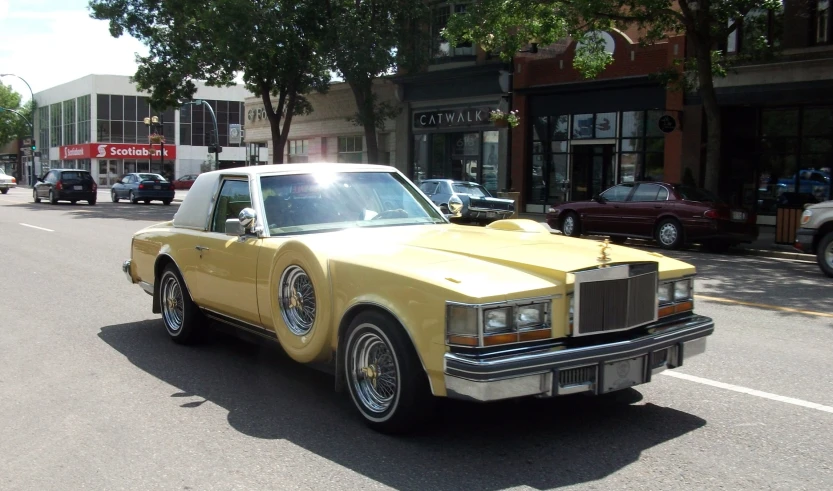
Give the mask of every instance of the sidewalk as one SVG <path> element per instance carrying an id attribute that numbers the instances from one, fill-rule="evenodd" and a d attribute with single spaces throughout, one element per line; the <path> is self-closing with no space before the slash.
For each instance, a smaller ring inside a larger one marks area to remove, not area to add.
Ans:
<path id="1" fill-rule="evenodd" d="M 815 260 L 815 256 L 810 254 L 800 252 L 790 245 L 780 244 L 775 244 L 775 226 L 760 225 L 758 239 L 751 243 L 745 244 L 741 244 L 725 253 L 727 255 L 748 255 L 786 259 Z M 636 239 L 628 239 L 625 245 L 630 245 L 644 247 L 658 247 L 654 242 L 646 240 Z M 545 214 L 520 213 L 518 217 L 534 220 L 546 225 Z M 699 250 L 699 246 L 693 246 L 693 250 Z"/>

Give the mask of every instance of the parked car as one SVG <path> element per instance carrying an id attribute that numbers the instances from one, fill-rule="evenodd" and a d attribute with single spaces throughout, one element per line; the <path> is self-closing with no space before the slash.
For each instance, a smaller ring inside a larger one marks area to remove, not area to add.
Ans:
<path id="1" fill-rule="evenodd" d="M 828 276 L 833 277 L 833 199 L 817 204 L 807 205 L 800 219 L 800 227 L 797 231 L 795 246 L 799 250 L 816 255 L 819 268 Z"/>
<path id="2" fill-rule="evenodd" d="M 89 171 L 80 169 L 52 169 L 41 178 L 37 178 L 33 190 L 33 201 L 38 204 L 42 199 L 48 199 L 51 204 L 55 204 L 59 201 L 70 201 L 73 205 L 78 201 L 87 201 L 89 205 L 95 205 L 97 198 L 97 185 Z"/>
<path id="3" fill-rule="evenodd" d="M 694 267 L 679 260 L 624 247 L 565 237 L 532 220 L 498 220 L 481 229 L 453 223 L 393 166 L 309 163 L 239 167 L 200 174 L 172 220 L 151 225 L 135 233 L 122 268 L 128 280 L 152 296 L 151 310 L 160 314 L 168 336 L 176 343 L 191 343 L 199 339 L 209 320 L 244 337 L 253 335 L 276 341 L 296 362 L 334 369 L 336 389 L 345 388 L 366 424 L 382 432 L 405 432 L 431 413 L 432 402 L 441 397 L 483 401 L 530 396 L 551 397 L 582 392 L 599 395 L 649 382 L 657 371 L 681 366 L 689 357 L 705 351 L 706 337 L 714 331 L 713 320 L 693 312 Z"/>
<path id="4" fill-rule="evenodd" d="M 514 201 L 510 199 L 496 198 L 482 185 L 472 182 L 448 179 L 427 179 L 420 182 L 420 189 L 445 213 L 449 213 L 460 219 L 480 223 L 487 223 L 509 217 L 514 214 Z"/>
<path id="5" fill-rule="evenodd" d="M 17 183 L 15 178 L 6 174 L 5 173 L 4 169 L 0 168 L 0 193 L 4 194 L 8 193 L 9 189 L 16 187 Z"/>
<path id="6" fill-rule="evenodd" d="M 562 231 L 565 235 L 576 237 L 583 235 L 608 235 L 614 243 L 624 243 L 628 237 L 656 240 L 660 247 L 667 249 L 677 249 L 685 244 L 698 243 L 713 251 L 723 251 L 734 245 L 755 241 L 759 233 L 755 215 L 746 209 L 729 206 L 705 189 L 662 182 L 637 182 L 614 185 L 590 200 L 560 203 L 549 208 L 546 221 L 550 227 Z"/>
<path id="7" fill-rule="evenodd" d="M 147 204 L 151 201 L 162 201 L 164 205 L 170 205 L 174 198 L 175 194 L 175 186 L 161 175 L 152 173 L 130 173 L 125 175 L 116 183 L 111 188 L 111 198 L 112 202 L 116 203 L 123 199 L 129 199 L 131 203 L 135 204 L 141 201 Z"/>
<path id="8" fill-rule="evenodd" d="M 181 177 L 173 181 L 175 189 L 181 189 L 185 190 L 190 189 L 193 183 L 197 176 L 197 174 L 188 174 Z"/>

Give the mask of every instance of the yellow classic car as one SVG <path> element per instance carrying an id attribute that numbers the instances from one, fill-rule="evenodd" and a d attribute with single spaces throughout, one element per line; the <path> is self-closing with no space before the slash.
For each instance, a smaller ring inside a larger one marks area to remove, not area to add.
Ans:
<path id="1" fill-rule="evenodd" d="M 685 360 L 702 352 L 714 327 L 712 319 L 693 313 L 695 267 L 657 253 L 554 234 L 544 225 L 529 219 L 505 219 L 480 228 L 456 224 L 398 170 L 389 166 L 315 163 L 254 166 L 200 173 L 172 220 L 144 228 L 133 235 L 129 258 L 121 266 L 128 280 L 152 296 L 152 312 L 160 313 L 169 336 L 177 343 L 192 343 L 212 324 L 274 340 L 298 363 L 332 367 L 336 391 L 346 389 L 364 421 L 379 432 L 404 432 L 429 413 L 433 402 L 442 397 L 487 401 L 533 396 L 550 397 L 580 393 L 599 395 L 649 382 L 660 370 L 681 367 Z"/>

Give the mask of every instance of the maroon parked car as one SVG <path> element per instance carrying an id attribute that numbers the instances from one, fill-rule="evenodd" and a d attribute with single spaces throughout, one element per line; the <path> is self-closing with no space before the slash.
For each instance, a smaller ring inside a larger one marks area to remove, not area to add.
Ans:
<path id="1" fill-rule="evenodd" d="M 656 240 L 661 247 L 667 249 L 677 249 L 685 244 L 700 243 L 708 250 L 723 251 L 734 245 L 752 242 L 757 238 L 758 232 L 755 215 L 746 209 L 730 207 L 705 189 L 661 182 L 636 182 L 619 184 L 608 189 L 588 201 L 567 202 L 552 206 L 547 213 L 547 222 L 550 227 L 561 231 L 566 235 L 576 237 L 583 235 L 608 235 L 613 243 L 623 243 L 628 237 Z"/>

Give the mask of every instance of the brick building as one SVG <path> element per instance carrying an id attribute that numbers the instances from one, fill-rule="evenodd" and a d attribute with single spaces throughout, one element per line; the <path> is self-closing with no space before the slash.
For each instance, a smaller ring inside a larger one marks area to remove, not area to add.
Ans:
<path id="1" fill-rule="evenodd" d="M 607 51 L 613 54 L 613 63 L 594 79 L 585 79 L 572 67 L 576 42 L 567 42 L 541 48 L 536 54 L 519 53 L 514 60 L 512 109 L 518 110 L 521 123 L 512 133 L 510 190 L 520 192 L 520 210 L 531 213 L 545 213 L 547 205 L 562 201 L 586 199 L 616 183 L 645 179 L 678 181 L 682 178 L 681 158 L 683 93 L 666 90 L 653 75 L 671 66 L 674 60 L 685 56 L 684 36 L 673 37 L 664 42 L 642 47 L 632 38 L 637 32 L 602 32 Z"/>
<path id="2" fill-rule="evenodd" d="M 312 114 L 293 117 L 287 143 L 284 149 L 284 162 L 327 162 L 368 163 L 363 128 L 347 120 L 358 112 L 353 93 L 346 82 L 332 83 L 328 92 L 324 94 L 313 93 L 306 96 L 313 107 Z M 249 155 L 256 155 L 259 163 L 271 163 L 274 152 L 269 122 L 264 111 L 262 99 L 258 96 L 245 99 L 246 134 L 244 139 L 250 144 Z M 396 158 L 395 139 L 398 120 L 390 119 L 385 121 L 382 129 L 377 130 L 380 158 L 379 164 L 392 165 L 406 171 L 405 163 Z M 395 103 L 395 86 L 386 80 L 377 80 L 374 90 L 380 102 L 385 101 Z M 277 99 L 272 99 L 273 105 L 277 105 Z M 252 146 L 259 149 L 252 151 Z"/>

